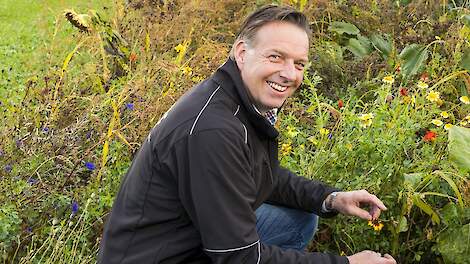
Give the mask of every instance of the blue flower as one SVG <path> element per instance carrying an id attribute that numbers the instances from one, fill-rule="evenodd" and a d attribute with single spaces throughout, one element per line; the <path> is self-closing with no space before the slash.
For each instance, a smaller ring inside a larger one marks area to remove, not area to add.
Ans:
<path id="1" fill-rule="evenodd" d="M 71 216 L 75 215 L 78 211 L 79 207 L 78 203 L 76 201 L 72 201 L 71 208 L 72 211 Z"/>
<path id="2" fill-rule="evenodd" d="M 126 107 L 127 109 L 132 111 L 133 109 L 134 111 L 134 104 L 132 103 L 126 103 Z"/>
<path id="3" fill-rule="evenodd" d="M 36 183 L 37 183 L 38 180 L 34 178 L 30 177 L 27 181 L 28 184 L 32 185 Z"/>
<path id="4" fill-rule="evenodd" d="M 24 230 L 28 233 L 32 233 L 33 230 L 32 227 L 28 227 Z"/>
<path id="5" fill-rule="evenodd" d="M 47 127 L 43 127 L 42 132 L 44 133 L 48 133 L 49 132 L 49 128 Z"/>
<path id="6" fill-rule="evenodd" d="M 94 168 L 96 168 L 94 163 L 90 162 L 85 162 L 85 166 L 88 170 L 92 171 L 96 169 Z"/>
<path id="7" fill-rule="evenodd" d="M 328 136 L 328 139 L 331 139 L 333 136 L 331 132 Z"/>
<path id="8" fill-rule="evenodd" d="M 5 169 L 6 172 L 9 173 L 11 172 L 13 168 L 11 164 L 7 164 L 4 169 Z"/>

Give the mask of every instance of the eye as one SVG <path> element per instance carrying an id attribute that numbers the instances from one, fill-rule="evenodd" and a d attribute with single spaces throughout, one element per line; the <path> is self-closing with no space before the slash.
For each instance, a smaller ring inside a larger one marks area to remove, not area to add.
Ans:
<path id="1" fill-rule="evenodd" d="M 276 54 L 272 54 L 268 56 L 268 59 L 272 62 L 279 62 L 281 60 L 281 56 Z"/>
<path id="2" fill-rule="evenodd" d="M 305 64 L 300 62 L 295 64 L 297 69 L 299 70 L 303 70 L 305 68 Z"/>

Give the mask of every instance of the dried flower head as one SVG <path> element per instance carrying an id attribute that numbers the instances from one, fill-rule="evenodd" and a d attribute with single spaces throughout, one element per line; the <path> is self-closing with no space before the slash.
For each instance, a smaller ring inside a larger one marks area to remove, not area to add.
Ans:
<path id="1" fill-rule="evenodd" d="M 82 32 L 87 32 L 91 31 L 90 25 L 89 20 L 90 22 L 90 17 L 86 14 L 78 14 L 73 10 L 68 9 L 64 11 L 64 15 L 67 20 L 74 26 L 80 30 Z"/>

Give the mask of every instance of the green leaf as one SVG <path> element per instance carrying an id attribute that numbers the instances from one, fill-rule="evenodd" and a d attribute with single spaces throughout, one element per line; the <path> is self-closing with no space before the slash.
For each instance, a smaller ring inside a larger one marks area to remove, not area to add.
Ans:
<path id="1" fill-rule="evenodd" d="M 407 218 L 405 216 L 401 216 L 400 219 L 398 229 L 399 232 L 404 232 L 408 231 L 408 227 Z"/>
<path id="2" fill-rule="evenodd" d="M 421 181 L 423 177 L 423 173 L 405 173 L 404 176 L 404 181 L 405 185 L 409 185 L 412 187 L 416 187 Z"/>
<path id="3" fill-rule="evenodd" d="M 374 48 L 380 52 L 381 56 L 385 59 L 387 59 L 390 55 L 392 51 L 393 48 L 392 43 L 388 38 L 386 39 L 384 39 L 381 35 L 377 34 L 375 34 L 371 36 L 371 41 Z"/>
<path id="4" fill-rule="evenodd" d="M 413 203 L 418 207 L 424 212 L 429 215 L 434 223 L 440 224 L 440 219 L 436 212 L 433 210 L 431 206 L 430 206 L 421 198 L 419 193 L 415 193 L 412 197 Z"/>
<path id="5" fill-rule="evenodd" d="M 470 15 L 464 15 L 463 17 L 462 15 L 462 20 L 465 26 L 469 27 L 470 29 Z"/>
<path id="6" fill-rule="evenodd" d="M 459 66 L 464 69 L 470 72 L 470 49 L 466 49 L 463 54 L 460 63 L 459 61 Z"/>
<path id="7" fill-rule="evenodd" d="M 348 45 L 345 47 L 350 51 L 357 57 L 362 58 L 368 55 L 369 53 L 366 46 L 365 48 L 358 39 L 352 38 L 350 39 L 349 40 Z"/>
<path id="8" fill-rule="evenodd" d="M 461 169 L 465 171 L 470 171 L 470 129 L 462 127 L 457 126 L 453 126 L 449 131 L 448 137 L 449 145 L 448 143 L 449 154 L 449 158 Z"/>
<path id="9" fill-rule="evenodd" d="M 354 25 L 346 22 L 333 21 L 335 22 L 332 22 L 328 29 L 333 32 L 335 32 L 341 35 L 345 33 L 348 34 L 352 35 L 356 35 L 360 33 L 359 29 Z"/>
<path id="10" fill-rule="evenodd" d="M 423 66 L 428 56 L 428 52 L 426 48 L 421 45 L 417 44 L 411 44 L 404 48 L 399 56 L 403 62 L 402 69 L 401 73 L 404 75 L 405 79 L 409 78 L 418 73 Z"/>
<path id="11" fill-rule="evenodd" d="M 461 264 L 468 263 L 469 258 L 470 254 L 470 223 L 462 226 L 457 225 L 451 227 L 444 232 L 439 235 L 437 239 L 437 248 L 443 257 L 445 263 L 450 263 Z"/>

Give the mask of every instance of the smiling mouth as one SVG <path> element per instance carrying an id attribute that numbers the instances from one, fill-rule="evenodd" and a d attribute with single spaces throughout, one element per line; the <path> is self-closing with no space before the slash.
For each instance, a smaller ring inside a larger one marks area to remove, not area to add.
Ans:
<path id="1" fill-rule="evenodd" d="M 269 86 L 275 90 L 279 92 L 283 92 L 287 90 L 288 86 L 283 86 L 276 83 L 270 81 L 266 81 Z"/>

